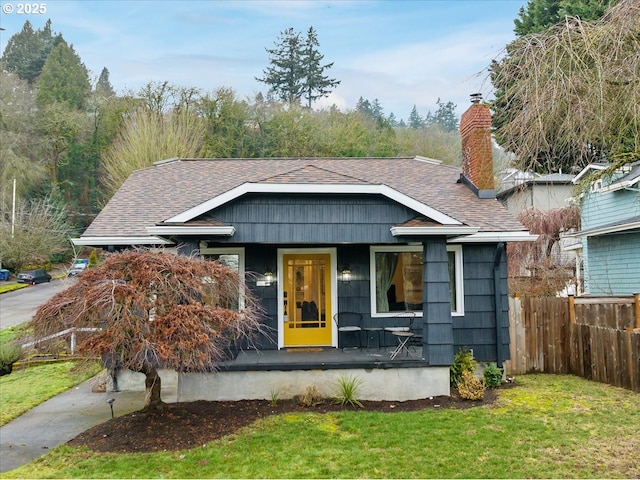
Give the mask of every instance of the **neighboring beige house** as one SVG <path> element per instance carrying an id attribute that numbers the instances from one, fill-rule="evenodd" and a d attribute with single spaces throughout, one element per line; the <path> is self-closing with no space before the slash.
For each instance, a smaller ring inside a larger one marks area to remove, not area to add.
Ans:
<path id="1" fill-rule="evenodd" d="M 505 207 L 508 211 L 517 216 L 525 209 L 534 208 L 543 211 L 567 207 L 572 196 L 575 186 L 572 182 L 575 176 L 569 174 L 557 173 L 545 175 L 540 175 L 529 172 L 524 172 L 514 169 L 509 169 L 501 179 L 496 197 Z"/>
<path id="2" fill-rule="evenodd" d="M 543 175 L 511 168 L 504 171 L 499 176 L 499 185 L 496 197 L 510 213 L 516 216 L 527 209 L 534 208 L 541 211 L 548 211 L 567 207 L 572 204 L 575 186 L 573 182 L 575 175 L 570 174 L 558 173 Z M 563 237 L 560 242 L 553 247 L 552 254 L 558 264 L 567 266 L 572 265 L 576 266 L 575 274 L 579 285 L 582 275 L 580 258 L 577 251 L 573 247 L 579 243 L 575 238 Z M 569 293 L 575 292 L 575 288 L 570 288 Z M 523 275 L 529 274 L 523 271 Z"/>

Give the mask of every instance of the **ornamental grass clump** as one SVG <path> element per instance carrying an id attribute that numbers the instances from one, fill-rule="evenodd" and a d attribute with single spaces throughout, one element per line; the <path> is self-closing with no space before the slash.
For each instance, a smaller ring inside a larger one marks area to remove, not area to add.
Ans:
<path id="1" fill-rule="evenodd" d="M 357 398 L 363 382 L 362 378 L 351 376 L 346 377 L 341 377 L 337 380 L 339 391 L 335 399 L 335 402 L 343 406 L 348 404 L 354 407 L 364 408 L 364 406 Z"/>
<path id="2" fill-rule="evenodd" d="M 316 386 L 310 384 L 305 390 L 303 394 L 295 397 L 298 403 L 306 407 L 313 407 L 319 405 L 323 403 L 323 398 L 320 392 Z"/>

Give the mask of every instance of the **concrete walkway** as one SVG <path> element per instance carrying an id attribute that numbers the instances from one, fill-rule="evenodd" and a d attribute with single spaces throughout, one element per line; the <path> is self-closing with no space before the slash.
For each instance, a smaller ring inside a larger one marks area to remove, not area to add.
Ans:
<path id="1" fill-rule="evenodd" d="M 93 393 L 91 389 L 96 380 L 91 379 L 71 389 L 48 400 L 0 428 L 0 474 L 28 463 L 46 453 L 50 449 L 65 443 L 91 427 L 111 419 L 111 410 L 107 400 L 111 398 L 116 399 L 113 404 L 114 416 L 119 416 L 144 408 L 145 391 Z M 163 391 L 163 399 L 170 401 L 171 393 Z"/>

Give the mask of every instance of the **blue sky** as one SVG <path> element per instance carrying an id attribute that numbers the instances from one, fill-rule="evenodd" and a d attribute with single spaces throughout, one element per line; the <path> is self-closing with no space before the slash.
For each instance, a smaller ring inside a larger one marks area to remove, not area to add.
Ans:
<path id="1" fill-rule="evenodd" d="M 485 71 L 488 65 L 514 37 L 513 21 L 526 0 L 420 0 L 404 1 L 337 0 L 333 1 L 253 0 L 216 1 L 212 0 L 140 0 L 136 1 L 114 0 L 28 0 L 46 7 L 46 13 L 24 14 L 26 1 L 0 0 L 2 6 L 0 48 L 3 52 L 8 39 L 29 20 L 37 30 L 50 18 L 53 29 L 71 43 L 95 80 L 104 66 L 109 69 L 111 82 L 117 91 L 135 90 L 150 81 L 168 81 L 176 85 L 194 87 L 210 92 L 220 87 L 232 87 L 242 99 L 268 88 L 255 80 L 268 65 L 267 47 L 271 48 L 281 32 L 290 27 L 304 34 L 311 25 L 316 30 L 325 62 L 335 62 L 327 73 L 342 82 L 334 92 L 315 107 L 336 104 L 340 109 L 353 108 L 360 97 L 370 100 L 378 99 L 387 114 L 406 119 L 414 103 L 421 115 L 435 111 L 437 98 L 457 104 L 458 114 L 467 108 L 470 93 L 482 92 L 486 99 L 493 93 Z"/>

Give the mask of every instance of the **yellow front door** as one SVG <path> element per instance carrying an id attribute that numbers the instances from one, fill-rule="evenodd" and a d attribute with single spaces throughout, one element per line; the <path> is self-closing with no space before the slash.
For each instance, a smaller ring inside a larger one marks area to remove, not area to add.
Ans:
<path id="1" fill-rule="evenodd" d="M 284 346 L 316 346 L 331 345 L 332 322 L 331 301 L 331 269 L 330 254 L 318 253 L 306 254 L 283 254 L 283 309 Z"/>

